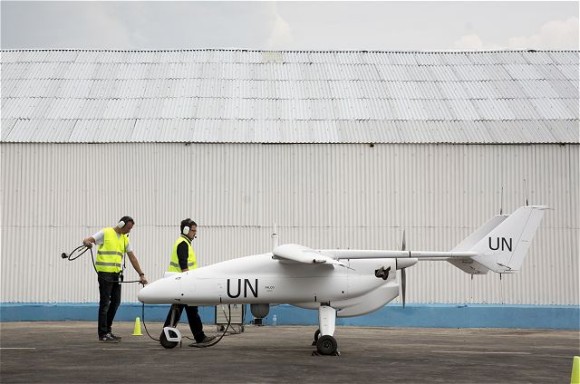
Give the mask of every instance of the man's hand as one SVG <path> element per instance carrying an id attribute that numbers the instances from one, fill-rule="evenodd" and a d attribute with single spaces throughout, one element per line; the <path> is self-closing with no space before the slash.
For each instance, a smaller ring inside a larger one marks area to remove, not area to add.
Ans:
<path id="1" fill-rule="evenodd" d="M 83 245 L 88 248 L 92 248 L 93 244 L 89 239 L 85 239 L 84 241 L 83 239 Z"/>
<path id="2" fill-rule="evenodd" d="M 143 286 L 147 284 L 148 284 L 148 280 L 146 279 L 144 274 L 142 275 L 140 275 L 140 282 Z"/>

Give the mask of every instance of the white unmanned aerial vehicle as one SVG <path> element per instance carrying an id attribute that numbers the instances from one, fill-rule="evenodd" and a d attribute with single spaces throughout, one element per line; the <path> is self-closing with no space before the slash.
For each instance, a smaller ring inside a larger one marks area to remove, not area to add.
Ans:
<path id="1" fill-rule="evenodd" d="M 546 208 L 542 206 L 523 206 L 510 215 L 497 215 L 474 232 L 449 252 L 411 251 L 401 250 L 317 250 L 295 244 L 286 244 L 275 247 L 272 252 L 239 258 L 181 273 L 171 274 L 146 286 L 139 291 L 138 297 L 141 302 L 151 304 L 186 304 L 195 305 L 250 304 L 253 313 L 263 312 L 262 317 L 266 316 L 270 305 L 286 303 L 303 308 L 319 310 L 319 329 L 315 334 L 316 348 L 321 355 L 332 355 L 337 353 L 337 343 L 334 336 L 336 317 L 349 317 L 363 315 L 380 309 L 399 295 L 399 283 L 396 277 L 396 270 L 401 270 L 401 289 L 403 304 L 405 297 L 405 268 L 412 266 L 420 260 L 442 260 L 447 261 L 469 274 L 485 274 L 489 270 L 499 273 L 513 273 L 519 270 Z M 173 347 L 182 339 L 180 334 L 175 328 L 170 328 L 173 332 Z"/>

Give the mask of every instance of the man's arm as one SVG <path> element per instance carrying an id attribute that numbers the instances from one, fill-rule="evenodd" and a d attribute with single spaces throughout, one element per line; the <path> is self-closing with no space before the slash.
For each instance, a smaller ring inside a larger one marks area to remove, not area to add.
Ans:
<path id="1" fill-rule="evenodd" d="M 188 263 L 188 258 L 189 254 L 188 245 L 186 242 L 182 242 L 178 245 L 177 249 L 177 253 L 179 265 L 182 272 L 185 272 L 189 270 Z"/>
<path id="2" fill-rule="evenodd" d="M 104 231 L 102 230 L 91 236 L 90 236 L 84 239 L 82 243 L 88 248 L 92 248 L 93 245 L 98 244 L 102 244 L 104 239 Z"/>
<path id="3" fill-rule="evenodd" d="M 145 275 L 142 270 L 138 261 L 138 260 L 133 251 L 126 252 L 132 265 L 136 272 L 139 274 L 140 282 L 144 285 L 148 283 L 147 278 L 146 280 Z"/>

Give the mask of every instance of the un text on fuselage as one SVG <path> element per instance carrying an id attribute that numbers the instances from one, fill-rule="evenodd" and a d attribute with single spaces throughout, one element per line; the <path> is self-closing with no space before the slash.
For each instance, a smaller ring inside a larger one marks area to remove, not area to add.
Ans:
<path id="1" fill-rule="evenodd" d="M 247 298 L 249 293 L 256 298 L 258 297 L 258 279 L 255 279 L 254 284 L 248 279 L 227 279 L 227 293 L 228 297 L 233 298 L 238 298 L 243 292 L 243 297 Z"/>

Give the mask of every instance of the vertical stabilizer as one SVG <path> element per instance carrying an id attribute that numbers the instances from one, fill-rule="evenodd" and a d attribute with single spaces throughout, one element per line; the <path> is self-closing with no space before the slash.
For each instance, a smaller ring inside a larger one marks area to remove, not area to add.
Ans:
<path id="1" fill-rule="evenodd" d="M 503 222 L 509 215 L 497 215 L 484 224 L 471 234 L 455 247 L 452 251 L 466 251 L 470 250 L 480 241 L 495 228 Z"/>
<path id="2" fill-rule="evenodd" d="M 532 239 L 542 220 L 546 206 L 525 206 L 518 209 L 495 227 L 472 247 L 470 251 L 475 251 L 478 255 L 471 258 L 476 262 L 493 271 L 499 273 L 511 273 L 519 271 L 529 248 Z"/>

